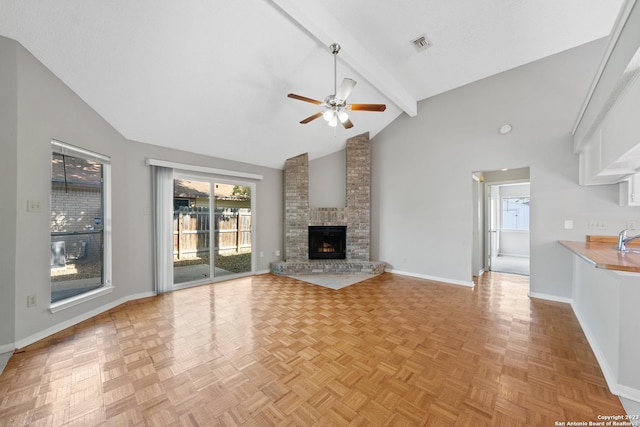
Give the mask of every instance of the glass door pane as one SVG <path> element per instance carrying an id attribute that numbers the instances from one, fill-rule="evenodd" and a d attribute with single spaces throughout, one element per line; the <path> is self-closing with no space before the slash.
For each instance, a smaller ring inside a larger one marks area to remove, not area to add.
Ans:
<path id="1" fill-rule="evenodd" d="M 199 181 L 183 179 L 174 179 L 174 207 L 173 222 L 174 244 L 173 252 L 174 256 L 174 284 L 181 284 L 209 279 L 211 275 L 210 254 L 210 183 L 206 181 Z"/>
<path id="2" fill-rule="evenodd" d="M 214 206 L 215 210 L 214 231 L 214 252 L 215 263 L 214 277 L 220 277 L 235 274 L 252 272 L 252 223 L 251 200 L 251 187 L 237 184 L 216 182 L 214 186 Z"/>

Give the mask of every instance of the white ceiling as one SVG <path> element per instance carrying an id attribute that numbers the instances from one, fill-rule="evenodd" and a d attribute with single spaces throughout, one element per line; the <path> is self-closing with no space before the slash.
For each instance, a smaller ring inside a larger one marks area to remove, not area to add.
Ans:
<path id="1" fill-rule="evenodd" d="M 608 35 L 624 0 L 367 0 L 329 0 L 317 1 L 283 0 L 55 0 L 0 0 L 0 35 L 17 40 L 128 139 L 281 169 L 285 159 L 307 152 L 312 159 L 343 149 L 346 138 L 368 131 L 374 136 L 401 114 L 415 116 L 418 101 L 486 77 Z M 349 99 L 349 103 L 387 103 L 386 112 L 350 112 L 353 129 L 329 128 L 321 118 L 303 126 L 298 121 L 319 111 L 316 106 L 285 97 L 290 92 L 321 100 L 333 92 L 333 59 L 327 46 L 335 41 L 342 45 L 338 63 L 338 81 L 350 76 L 358 82 Z M 409 41 L 424 34 L 434 46 L 418 53 Z"/>

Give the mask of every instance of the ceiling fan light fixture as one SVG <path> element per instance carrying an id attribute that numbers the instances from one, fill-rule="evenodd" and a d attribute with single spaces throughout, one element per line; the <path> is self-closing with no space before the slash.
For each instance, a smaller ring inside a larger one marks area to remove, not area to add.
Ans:
<path id="1" fill-rule="evenodd" d="M 326 97 L 324 101 L 314 99 L 291 93 L 288 94 L 287 97 L 314 104 L 325 108 L 325 112 L 318 112 L 300 121 L 301 124 L 306 124 L 322 116 L 329 126 L 336 127 L 339 120 L 345 129 L 349 129 L 354 126 L 345 110 L 364 111 L 376 111 L 381 112 L 386 110 L 386 104 L 347 104 L 347 99 L 356 84 L 355 80 L 348 78 L 344 78 L 340 86 L 337 86 L 337 55 L 340 50 L 340 45 L 336 43 L 329 46 L 334 58 L 334 93 Z"/>
<path id="2" fill-rule="evenodd" d="M 328 122 L 330 122 L 335 116 L 335 112 L 332 110 L 326 110 L 323 114 L 323 118 Z"/>

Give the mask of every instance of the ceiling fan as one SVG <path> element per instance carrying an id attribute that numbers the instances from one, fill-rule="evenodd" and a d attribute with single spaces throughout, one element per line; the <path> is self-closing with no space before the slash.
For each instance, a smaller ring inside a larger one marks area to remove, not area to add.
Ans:
<path id="1" fill-rule="evenodd" d="M 348 78 L 344 78 L 339 88 L 337 86 L 337 56 L 341 48 L 339 44 L 335 43 L 329 46 L 331 52 L 334 56 L 334 94 L 327 96 L 324 101 L 319 101 L 314 99 L 291 93 L 287 97 L 321 106 L 325 108 L 325 110 L 312 115 L 299 122 L 302 124 L 306 124 L 322 116 L 328 122 L 329 126 L 335 127 L 339 121 L 346 130 L 354 126 L 345 110 L 358 111 L 366 111 L 383 112 L 386 108 L 386 104 L 347 104 L 346 100 L 356 84 L 355 80 Z"/>

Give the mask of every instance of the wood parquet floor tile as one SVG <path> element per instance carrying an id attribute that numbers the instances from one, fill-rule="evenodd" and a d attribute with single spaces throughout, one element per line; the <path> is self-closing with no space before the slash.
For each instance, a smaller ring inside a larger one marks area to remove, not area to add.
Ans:
<path id="1" fill-rule="evenodd" d="M 602 372 L 569 305 L 527 298 L 528 281 L 526 277 L 492 273 L 483 275 L 472 289 L 386 273 L 340 290 L 332 290 L 289 278 L 267 274 L 196 287 L 124 304 L 14 353 L 0 379 L 0 426 L 71 426 L 288 426 L 553 426 L 556 421 L 596 421 L 599 414 L 615 415 L 625 413 L 618 398 L 608 391 Z"/>

